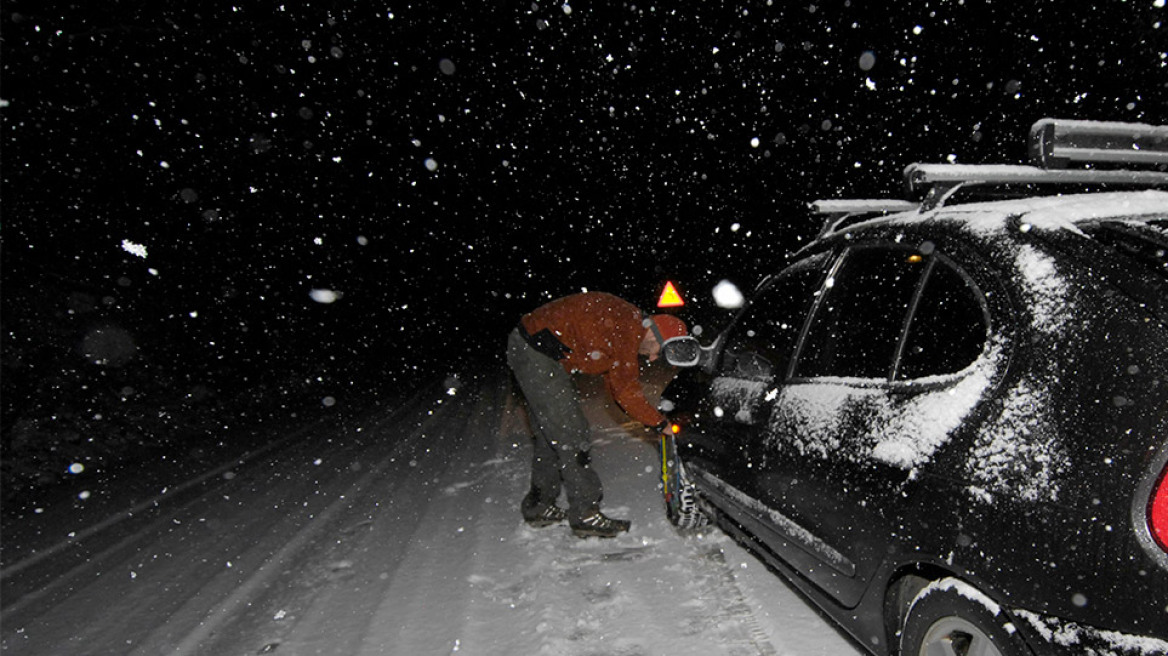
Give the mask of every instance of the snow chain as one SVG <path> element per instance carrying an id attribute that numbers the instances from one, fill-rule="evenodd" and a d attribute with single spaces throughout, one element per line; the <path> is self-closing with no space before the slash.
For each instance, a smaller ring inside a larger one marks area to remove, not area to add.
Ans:
<path id="1" fill-rule="evenodd" d="M 677 453 L 675 438 L 672 434 L 663 433 L 661 437 L 662 441 L 662 471 L 663 491 L 669 518 L 674 525 L 681 529 L 695 529 L 708 525 L 709 519 L 698 506 L 698 494 L 693 484 L 685 480 L 684 471 Z M 671 454 L 672 458 L 673 470 L 670 469 Z"/>

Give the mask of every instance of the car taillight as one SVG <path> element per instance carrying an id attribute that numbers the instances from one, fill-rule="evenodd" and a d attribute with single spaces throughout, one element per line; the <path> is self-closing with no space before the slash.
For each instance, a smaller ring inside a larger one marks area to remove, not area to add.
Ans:
<path id="1" fill-rule="evenodd" d="M 1149 504 L 1148 518 L 1149 526 L 1153 537 L 1162 550 L 1168 552 L 1168 467 L 1161 474 L 1160 479 L 1156 485 Z"/>

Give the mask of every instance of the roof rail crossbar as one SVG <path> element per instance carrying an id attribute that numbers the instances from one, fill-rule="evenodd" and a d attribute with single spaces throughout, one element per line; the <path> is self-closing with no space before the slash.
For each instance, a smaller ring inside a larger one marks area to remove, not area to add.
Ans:
<path id="1" fill-rule="evenodd" d="M 1168 173 L 1152 171 L 1059 169 L 1053 170 L 1023 165 L 972 165 L 950 164 L 917 164 L 907 166 L 904 173 L 906 186 L 910 194 L 926 191 L 936 185 L 950 186 L 961 183 L 972 184 L 1096 184 L 1168 187 Z"/>
<path id="2" fill-rule="evenodd" d="M 956 182 L 938 183 L 931 185 L 925 196 L 920 205 L 920 211 L 927 212 L 936 209 L 945 205 L 947 201 L 964 187 L 977 185 L 979 182 L 961 181 Z"/>
<path id="3" fill-rule="evenodd" d="M 829 200 L 817 200 L 809 204 L 811 211 L 815 214 L 824 215 L 825 219 L 819 235 L 823 236 L 834 231 L 849 219 L 876 214 L 898 213 L 915 211 L 919 208 L 919 204 L 909 201 L 896 199 L 833 199 Z"/>
<path id="4" fill-rule="evenodd" d="M 1168 165 L 1168 127 L 1136 123 L 1089 121 L 1046 118 L 1038 121 L 1031 128 L 1029 142 L 1029 156 L 1031 164 L 1046 169 L 1065 169 L 1072 163 L 1117 163 L 1129 165 Z"/>
<path id="5" fill-rule="evenodd" d="M 913 211 L 917 208 L 917 204 L 910 201 L 895 199 L 831 199 L 829 200 L 817 200 L 811 203 L 811 210 L 817 214 L 843 214 L 866 213 L 899 212 Z"/>

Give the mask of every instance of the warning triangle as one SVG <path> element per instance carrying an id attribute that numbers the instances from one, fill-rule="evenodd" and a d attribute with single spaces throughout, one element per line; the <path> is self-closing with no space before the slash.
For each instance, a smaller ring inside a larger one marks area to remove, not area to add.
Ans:
<path id="1" fill-rule="evenodd" d="M 680 295 L 677 291 L 672 282 L 667 281 L 664 289 L 657 303 L 657 307 L 679 307 L 684 305 L 684 302 Z"/>

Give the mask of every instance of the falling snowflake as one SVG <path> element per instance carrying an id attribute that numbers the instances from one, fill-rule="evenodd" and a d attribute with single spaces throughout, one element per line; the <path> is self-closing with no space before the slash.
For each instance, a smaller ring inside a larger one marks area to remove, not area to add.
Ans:
<path id="1" fill-rule="evenodd" d="M 146 246 L 132 242 L 127 239 L 124 239 L 121 244 L 122 249 L 129 253 L 145 259 L 147 256 Z"/>
<path id="2" fill-rule="evenodd" d="M 328 289 L 312 289 L 309 293 L 310 297 L 316 302 L 324 304 L 329 304 L 335 302 L 341 296 L 338 292 Z"/>

